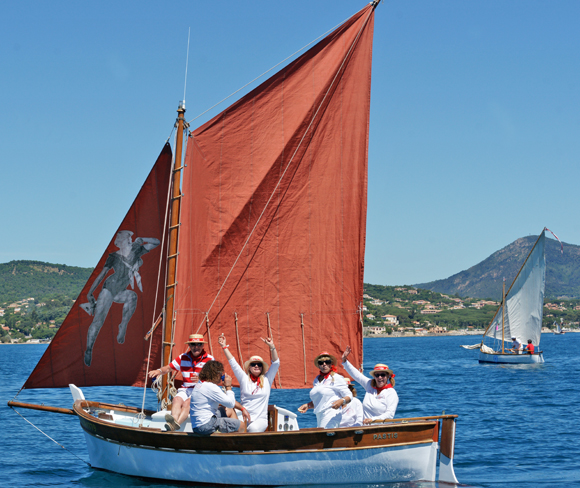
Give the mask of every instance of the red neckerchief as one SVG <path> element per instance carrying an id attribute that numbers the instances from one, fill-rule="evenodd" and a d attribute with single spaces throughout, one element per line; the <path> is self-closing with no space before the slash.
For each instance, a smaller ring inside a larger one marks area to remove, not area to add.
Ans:
<path id="1" fill-rule="evenodd" d="M 377 395 L 378 395 L 384 390 L 389 388 L 393 388 L 392 384 L 390 383 L 388 383 L 388 384 L 380 388 L 376 387 L 375 388 L 377 391 Z"/>
<path id="2" fill-rule="evenodd" d="M 322 373 L 319 374 L 319 382 L 321 382 L 327 379 L 333 372 L 337 372 L 337 368 L 333 365 L 332 365 L 330 370 L 327 374 L 323 375 Z M 320 377 L 322 377 L 322 381 L 320 378 Z"/>
<path id="3" fill-rule="evenodd" d="M 384 390 L 389 388 L 393 388 L 393 386 L 390 381 L 390 379 L 389 377 L 388 383 L 384 386 L 380 388 L 376 387 L 377 386 L 373 387 L 377 390 L 377 395 L 378 395 Z M 393 378 L 395 377 L 394 373 L 391 377 Z M 375 383 L 376 385 L 376 381 L 375 379 Z"/>
<path id="4" fill-rule="evenodd" d="M 251 381 L 257 384 L 259 382 L 260 378 L 260 376 L 255 376 L 251 373 L 250 372 L 250 377 Z"/>

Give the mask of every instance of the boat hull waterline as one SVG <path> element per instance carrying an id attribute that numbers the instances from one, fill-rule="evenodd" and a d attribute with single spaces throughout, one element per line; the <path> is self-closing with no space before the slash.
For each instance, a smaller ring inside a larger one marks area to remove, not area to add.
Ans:
<path id="1" fill-rule="evenodd" d="M 455 416 L 442 416 L 441 420 L 417 419 L 413 422 L 380 424 L 370 426 L 330 430 L 308 429 L 292 432 L 267 432 L 259 434 L 215 434 L 209 437 L 202 437 L 187 433 L 167 433 L 158 429 L 131 427 L 115 424 L 96 417 L 91 412 L 112 406 L 79 400 L 74 407 L 84 431 L 92 467 L 132 476 L 190 482 L 229 485 L 256 485 L 338 484 L 355 479 L 361 483 L 397 482 L 416 480 L 435 481 L 440 447 L 439 434 L 441 422 L 449 432 L 442 434 L 441 447 L 442 465 L 439 480 L 457 483 L 452 466 Z"/>
<path id="2" fill-rule="evenodd" d="M 480 351 L 479 356 L 479 362 L 482 363 L 509 364 L 537 364 L 544 363 L 543 352 L 532 354 L 503 354 L 499 353 L 495 354 L 485 353 Z"/>

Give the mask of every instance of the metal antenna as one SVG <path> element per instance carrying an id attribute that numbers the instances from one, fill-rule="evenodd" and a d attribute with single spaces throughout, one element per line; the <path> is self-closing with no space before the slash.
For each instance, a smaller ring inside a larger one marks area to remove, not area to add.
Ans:
<path id="1" fill-rule="evenodd" d="M 190 34 L 191 28 L 189 28 L 188 33 L 187 53 L 186 57 L 185 78 L 184 82 L 184 86 L 183 107 L 185 107 L 186 91 L 187 78 L 188 66 L 189 51 L 190 41 Z"/>

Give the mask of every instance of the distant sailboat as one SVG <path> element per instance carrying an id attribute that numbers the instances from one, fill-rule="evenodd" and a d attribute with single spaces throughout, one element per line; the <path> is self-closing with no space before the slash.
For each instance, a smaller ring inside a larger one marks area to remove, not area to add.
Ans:
<path id="1" fill-rule="evenodd" d="M 280 346 L 281 367 L 274 386 L 280 388 L 310 388 L 318 371 L 312 360 L 321 350 L 339 356 L 346 345 L 352 345 L 355 363 L 363 364 L 361 307 L 366 232 L 368 144 L 374 11 L 379 0 L 370 3 L 307 52 L 211 120 L 189 134 L 184 119 L 185 105 L 179 107 L 175 153 L 165 146 L 140 192 L 51 344 L 22 388 L 62 388 L 72 383 L 82 387 L 96 385 L 135 385 L 146 391 L 147 371 L 167 364 L 185 350 L 183 344 L 191 333 L 203 333 L 211 354 L 219 333 L 235 338 L 238 361 L 261 345 L 260 337 L 272 336 Z M 177 432 L 163 430 L 173 385 L 164 375 L 159 411 L 87 400 L 79 387 L 70 386 L 75 401 L 72 409 L 10 401 L 10 406 L 76 415 L 84 432 L 92 467 L 138 477 L 216 485 L 308 485 L 308 484 L 380 483 L 418 480 L 458 483 L 453 470 L 456 415 L 395 419 L 355 428 L 299 429 L 295 414 L 271 405 L 268 430 L 262 433 L 192 434 L 190 421 Z M 188 138 L 184 165 L 181 164 L 182 138 Z"/>
<path id="2" fill-rule="evenodd" d="M 565 332 L 561 326 L 561 323 L 563 323 L 563 319 L 562 318 L 559 324 L 557 321 L 554 321 L 554 324 L 556 328 L 556 330 L 554 333 L 554 335 L 560 335 L 565 334 Z"/>
<path id="3" fill-rule="evenodd" d="M 543 313 L 543 304 L 545 284 L 545 228 L 533 246 L 507 292 L 503 291 L 502 296 L 502 301 L 489 325 L 484 333 L 481 344 L 463 347 L 469 349 L 479 348 L 479 362 L 486 363 L 523 364 L 544 362 L 543 352 L 539 350 Z M 535 348 L 533 355 L 522 350 L 511 353 L 508 343 L 514 337 L 525 344 L 530 339 Z"/>

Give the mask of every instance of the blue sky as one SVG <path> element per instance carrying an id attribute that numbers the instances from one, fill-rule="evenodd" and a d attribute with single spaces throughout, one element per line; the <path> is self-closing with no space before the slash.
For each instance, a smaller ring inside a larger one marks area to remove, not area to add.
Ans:
<path id="1" fill-rule="evenodd" d="M 409 284 L 445 278 L 471 266 L 520 237 L 538 233 L 547 225 L 566 243 L 580 244 L 580 229 L 576 213 L 580 206 L 580 137 L 580 36 L 578 26 L 580 3 L 576 0 L 437 0 L 387 0 L 380 5 L 375 16 L 369 173 L 369 195 L 365 281 L 377 284 Z M 183 98 L 188 28 L 192 28 L 185 117 L 191 119 L 363 7 L 365 2 L 350 0 L 294 0 L 290 2 L 155 2 L 151 1 L 33 2 L 3 2 L 0 8 L 0 162 L 2 240 L 0 262 L 30 259 L 88 267 L 96 264 L 170 134 L 178 102 Z M 196 121 L 194 127 L 222 109 L 225 105 Z"/>

